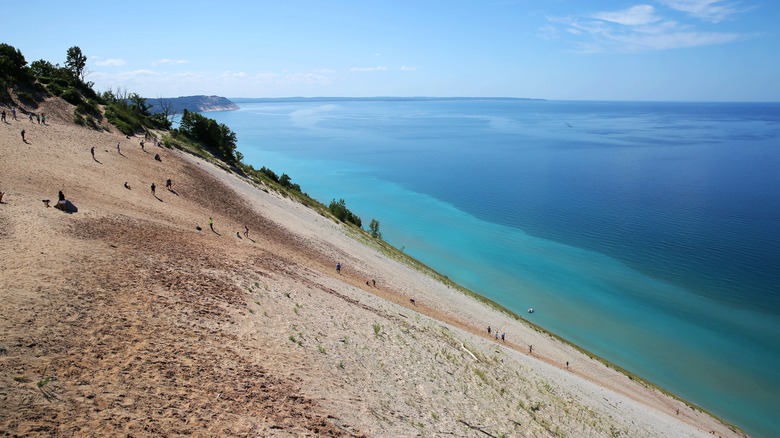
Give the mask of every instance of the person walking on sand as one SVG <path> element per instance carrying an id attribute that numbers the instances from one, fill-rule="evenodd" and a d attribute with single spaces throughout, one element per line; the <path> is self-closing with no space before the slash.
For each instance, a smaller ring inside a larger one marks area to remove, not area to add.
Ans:
<path id="1" fill-rule="evenodd" d="M 336 268 L 337 272 L 338 273 L 340 274 L 341 269 L 341 265 L 340 262 L 337 262 Z"/>
<path id="2" fill-rule="evenodd" d="M 41 123 L 42 125 L 46 125 L 46 119 L 45 114 L 42 113 L 41 116 Z"/>
<path id="3" fill-rule="evenodd" d="M 156 198 L 156 186 L 153 182 L 151 185 L 151 192 Z"/>
<path id="4" fill-rule="evenodd" d="M 6 112 L 3 108 L 1 115 L 0 116 L 0 121 L 5 122 L 6 122 Z"/>
<path id="5" fill-rule="evenodd" d="M 249 230 L 248 226 L 245 226 L 244 235 L 247 239 L 248 238 Z"/>
<path id="6" fill-rule="evenodd" d="M 213 224 L 213 218 L 211 217 L 209 217 L 209 224 L 211 231 L 214 231 Z"/>
<path id="7" fill-rule="evenodd" d="M 166 180 L 166 188 L 169 190 L 173 189 L 172 188 L 172 181 L 170 178 Z"/>
<path id="8" fill-rule="evenodd" d="M 119 154 L 121 154 L 120 146 L 120 142 L 117 142 L 116 148 Z"/>
<path id="9" fill-rule="evenodd" d="M 17 120 L 16 113 L 16 108 L 14 107 L 12 107 L 11 111 L 12 115 L 12 118 L 15 120 Z"/>
<path id="10" fill-rule="evenodd" d="M 487 328 L 488 335 L 489 334 L 491 334 L 492 330 L 491 326 L 489 325 Z"/>
<path id="11" fill-rule="evenodd" d="M 501 337 L 502 342 L 505 342 L 505 334 L 506 333 L 502 332 Z"/>
<path id="12" fill-rule="evenodd" d="M 533 346 L 531 345 L 529 345 L 529 353 L 533 354 L 531 353 L 533 353 Z"/>
<path id="13" fill-rule="evenodd" d="M 61 190 L 58 193 L 58 201 L 56 205 L 54 207 L 63 211 L 66 211 L 66 202 L 64 194 Z"/>
<path id="14" fill-rule="evenodd" d="M 26 144 L 25 134 L 25 131 L 24 128 L 21 132 L 21 137 Z"/>
<path id="15" fill-rule="evenodd" d="M 93 160 L 96 160 L 95 155 L 95 149 L 93 145 L 90 150 Z"/>

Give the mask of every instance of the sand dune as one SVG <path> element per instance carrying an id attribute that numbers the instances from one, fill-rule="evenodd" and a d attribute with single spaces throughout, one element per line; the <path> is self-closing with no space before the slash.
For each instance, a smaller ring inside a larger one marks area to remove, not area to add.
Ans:
<path id="1" fill-rule="evenodd" d="M 269 189 L 259 187 L 185 152 L 149 146 L 142 152 L 138 139 L 72 125 L 72 107 L 56 99 L 41 104 L 49 126 L 32 123 L 23 115 L 0 126 L 0 191 L 5 192 L 0 209 L 0 333 L 0 435 L 408 436 L 714 436 L 743 436 L 714 418 L 618 372 L 537 330 L 393 259 L 345 227 Z M 72 215 L 44 206 L 44 198 L 56 202 L 59 189 L 79 210 Z M 487 324 L 508 334 L 507 342 L 496 341 L 486 333 Z M 174 191 L 164 188 L 169 177 Z"/>

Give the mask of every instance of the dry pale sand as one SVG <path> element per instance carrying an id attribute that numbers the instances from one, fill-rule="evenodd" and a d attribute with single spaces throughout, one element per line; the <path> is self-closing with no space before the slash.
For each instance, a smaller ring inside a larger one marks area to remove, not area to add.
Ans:
<path id="1" fill-rule="evenodd" d="M 71 124 L 72 106 L 53 99 L 42 104 L 49 126 L 32 123 L 22 114 L 0 127 L 0 191 L 6 192 L 0 207 L 0 435 L 115 436 L 119 435 L 280 436 L 714 436 L 743 436 L 715 419 L 618 372 L 506 314 L 489 307 L 386 255 L 368 238 L 266 188 L 257 187 L 213 165 L 177 150 L 149 146 L 142 152 L 137 138 L 97 132 Z M 43 199 L 56 201 L 58 189 L 79 209 L 72 215 L 44 206 Z M 489 324 L 508 334 L 506 344 L 490 338 L 484 328 Z M 172 178 L 174 192 L 165 189 L 165 179 Z M 249 226 L 249 239 L 235 234 Z M 208 229 L 208 217 L 213 216 L 215 233 Z M 20 130 L 25 129 L 29 143 L 22 143 Z M 337 260 L 344 266 L 340 275 L 334 270 Z M 149 189 L 155 182 L 157 198 Z"/>

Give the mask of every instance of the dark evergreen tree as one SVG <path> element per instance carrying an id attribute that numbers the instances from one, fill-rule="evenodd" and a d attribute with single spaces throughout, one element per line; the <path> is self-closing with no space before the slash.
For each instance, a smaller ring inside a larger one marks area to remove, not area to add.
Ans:
<path id="1" fill-rule="evenodd" d="M 84 77 L 87 58 L 82 52 L 78 46 L 73 46 L 67 50 L 67 55 L 65 64 L 68 69 L 73 73 L 74 77 L 78 79 L 83 82 L 84 81 Z"/>

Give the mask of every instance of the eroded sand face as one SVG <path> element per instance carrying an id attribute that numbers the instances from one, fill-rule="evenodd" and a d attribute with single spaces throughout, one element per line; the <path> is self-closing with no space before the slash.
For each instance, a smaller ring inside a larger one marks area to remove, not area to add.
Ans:
<path id="1" fill-rule="evenodd" d="M 0 191 L 6 192 L 0 207 L 0 300 L 0 432 L 12 434 L 319 436 L 323 435 L 408 436 L 708 436 L 740 436 L 716 420 L 584 356 L 572 348 L 433 279 L 350 237 L 346 228 L 268 189 L 254 186 L 221 169 L 179 151 L 138 144 L 141 139 L 96 132 L 71 124 L 72 106 L 52 100 L 37 110 L 47 113 L 48 127 L 31 123 L 23 115 L 0 126 Z M 43 205 L 44 198 L 56 202 L 58 189 L 79 209 L 70 215 Z M 487 324 L 507 333 L 507 342 L 497 341 L 486 333 Z M 209 217 L 214 217 L 214 233 L 208 228 Z M 22 128 L 29 143 L 21 143 Z M 173 191 L 164 188 L 170 177 Z"/>

